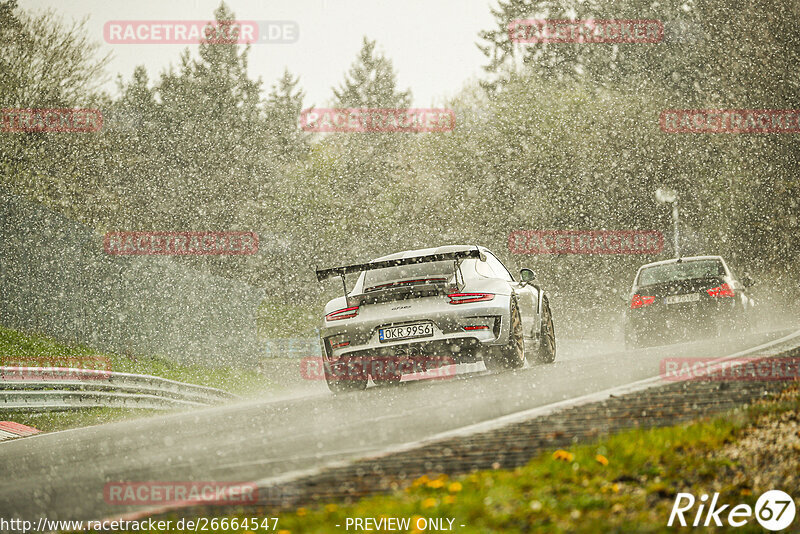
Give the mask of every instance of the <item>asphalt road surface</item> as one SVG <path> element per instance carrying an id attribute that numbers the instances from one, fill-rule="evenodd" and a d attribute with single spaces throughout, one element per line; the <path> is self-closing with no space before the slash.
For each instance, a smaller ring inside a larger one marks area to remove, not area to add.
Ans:
<path id="1" fill-rule="evenodd" d="M 98 519 L 143 509 L 105 503 L 102 489 L 107 482 L 146 481 L 252 481 L 317 468 L 333 462 L 355 458 L 473 424 L 658 375 L 660 361 L 666 357 L 719 357 L 781 337 L 777 331 L 722 341 L 697 342 L 625 352 L 612 345 L 594 345 L 590 342 L 561 342 L 557 362 L 500 374 L 466 373 L 447 380 L 406 382 L 391 388 L 371 388 L 362 392 L 333 396 L 321 381 L 298 397 L 296 392 L 282 399 L 251 400 L 228 405 L 35 436 L 0 443 L 0 517 L 28 519 Z"/>

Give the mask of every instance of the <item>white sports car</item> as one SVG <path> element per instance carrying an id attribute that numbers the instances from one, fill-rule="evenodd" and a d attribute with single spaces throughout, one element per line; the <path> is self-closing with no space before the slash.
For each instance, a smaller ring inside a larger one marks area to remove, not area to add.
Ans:
<path id="1" fill-rule="evenodd" d="M 452 245 L 437 248 L 405 251 L 375 259 L 368 263 L 316 270 L 318 280 L 340 276 L 344 287 L 344 295 L 330 300 L 325 308 L 321 334 L 326 381 L 332 391 L 364 390 L 370 377 L 378 386 L 400 382 L 402 374 L 414 370 L 424 371 L 447 364 L 483 361 L 488 370 L 516 369 L 528 362 L 553 363 L 556 353 L 555 333 L 548 299 L 543 290 L 535 284 L 533 271 L 522 268 L 518 281 L 491 252 L 483 247 Z M 360 273 L 354 287 L 348 292 L 345 276 L 350 273 Z"/>

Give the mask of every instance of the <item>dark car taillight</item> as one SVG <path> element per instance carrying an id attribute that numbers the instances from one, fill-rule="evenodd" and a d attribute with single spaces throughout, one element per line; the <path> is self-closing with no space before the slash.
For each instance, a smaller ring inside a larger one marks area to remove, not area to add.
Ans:
<path id="1" fill-rule="evenodd" d="M 490 293 L 451 293 L 447 295 L 450 304 L 459 304 L 493 300 L 495 295 Z"/>
<path id="2" fill-rule="evenodd" d="M 325 316 L 326 321 L 332 321 L 352 318 L 358 315 L 359 306 L 355 306 L 353 307 L 349 307 L 335 311 L 330 313 Z"/>
<path id="3" fill-rule="evenodd" d="M 655 300 L 655 296 L 643 296 L 636 294 L 632 298 L 630 308 L 635 309 L 645 307 L 651 305 Z"/>
<path id="4" fill-rule="evenodd" d="M 732 288 L 727 283 L 723 283 L 723 284 L 717 287 L 711 288 L 706 290 L 709 295 L 716 298 L 727 297 L 734 297 L 735 294 Z"/>

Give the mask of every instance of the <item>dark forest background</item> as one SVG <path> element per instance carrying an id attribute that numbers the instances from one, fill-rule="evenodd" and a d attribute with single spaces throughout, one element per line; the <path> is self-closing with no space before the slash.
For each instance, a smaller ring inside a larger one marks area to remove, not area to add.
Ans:
<path id="1" fill-rule="evenodd" d="M 639 263 L 671 257 L 671 219 L 668 207 L 655 201 L 655 189 L 668 186 L 679 192 L 683 254 L 721 254 L 756 278 L 765 297 L 791 303 L 797 295 L 800 245 L 800 144 L 798 134 L 665 134 L 659 129 L 658 116 L 663 109 L 719 108 L 800 109 L 800 3 L 771 0 L 611 0 L 603 2 L 500 0 L 494 9 L 496 24 L 475 37 L 486 56 L 485 76 L 439 106 L 456 110 L 454 132 L 421 134 L 395 133 L 308 134 L 299 129 L 299 112 L 307 106 L 300 81 L 290 71 L 268 85 L 247 76 L 248 46 L 231 44 L 203 44 L 185 51 L 168 71 L 155 73 L 142 66 L 118 76 L 118 92 L 103 91 L 107 62 L 83 24 L 65 21 L 53 12 L 27 12 L 8 0 L 0 3 L 0 108 L 90 107 L 102 109 L 105 125 L 97 134 L 0 133 L 0 180 L 13 190 L 104 232 L 116 230 L 241 230 L 258 232 L 261 249 L 256 256 L 175 258 L 194 267 L 267 289 L 262 319 L 266 329 L 307 329 L 316 322 L 321 305 L 338 287 L 317 285 L 312 268 L 361 261 L 398 250 L 452 243 L 480 243 L 495 251 L 512 269 L 530 265 L 550 292 L 563 323 L 588 324 L 610 307 L 618 311 Z M 632 229 L 663 230 L 666 248 L 659 256 L 514 256 L 508 252 L 508 233 L 520 229 Z M 508 41 L 507 23 L 517 18 L 563 18 L 567 12 L 579 19 L 661 19 L 667 29 L 664 41 L 657 44 L 515 45 Z M 365 38 L 361 52 L 340 80 L 331 80 L 331 107 L 406 107 L 412 103 L 413 88 L 398 87 L 391 59 L 380 53 L 380 44 Z M 236 14 L 224 4 L 212 15 L 218 20 L 234 20 Z"/>

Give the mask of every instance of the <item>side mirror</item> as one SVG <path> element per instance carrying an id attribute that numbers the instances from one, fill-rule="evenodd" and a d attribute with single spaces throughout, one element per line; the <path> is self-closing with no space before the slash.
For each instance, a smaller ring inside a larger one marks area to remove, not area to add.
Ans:
<path id="1" fill-rule="evenodd" d="M 755 283 L 755 282 L 749 274 L 744 274 L 742 277 L 742 283 L 744 287 L 749 288 L 747 287 L 752 287 Z"/>
<path id="2" fill-rule="evenodd" d="M 520 270 L 520 278 L 521 282 L 525 282 L 525 283 L 533 281 L 536 277 L 534 271 L 528 268 L 524 268 Z"/>

